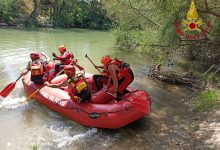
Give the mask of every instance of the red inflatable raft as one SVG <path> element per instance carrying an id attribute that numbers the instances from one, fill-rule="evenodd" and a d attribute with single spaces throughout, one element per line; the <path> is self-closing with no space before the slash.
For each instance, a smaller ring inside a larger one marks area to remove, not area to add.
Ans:
<path id="1" fill-rule="evenodd" d="M 41 85 L 37 85 L 30 81 L 30 71 L 25 77 L 24 75 L 22 82 L 27 96 L 29 96 L 33 93 L 40 88 L 39 92 L 33 95 L 33 99 L 40 103 L 61 114 L 82 125 L 86 126 L 102 128 L 109 128 L 114 129 L 122 127 L 141 118 L 146 115 L 150 114 L 151 99 L 149 94 L 143 91 L 137 90 L 131 88 L 127 88 L 128 92 L 122 96 L 120 101 L 113 99 L 112 96 L 104 92 L 104 89 L 92 94 L 92 98 L 90 102 L 80 103 L 72 101 L 69 95 L 65 90 L 56 88 L 52 88 L 45 86 Z M 66 75 L 62 75 L 57 77 L 50 82 L 55 83 L 60 82 L 66 78 Z M 91 87 L 94 87 L 94 83 L 92 81 L 92 75 L 86 74 L 87 80 L 90 83 Z"/>

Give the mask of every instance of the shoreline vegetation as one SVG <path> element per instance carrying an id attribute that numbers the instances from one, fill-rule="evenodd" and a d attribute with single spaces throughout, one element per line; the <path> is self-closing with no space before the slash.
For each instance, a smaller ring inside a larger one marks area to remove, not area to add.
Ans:
<path id="1" fill-rule="evenodd" d="M 33 28 L 40 27 L 49 27 L 70 28 L 74 27 L 79 28 L 94 29 L 105 30 L 110 29 L 112 25 L 112 21 L 108 17 L 105 11 L 102 6 L 102 2 L 98 0 L 89 0 L 91 1 L 83 0 L 80 1 L 76 0 L 18 0 L 0 0 L 0 22 L 2 26 L 13 26 Z"/>

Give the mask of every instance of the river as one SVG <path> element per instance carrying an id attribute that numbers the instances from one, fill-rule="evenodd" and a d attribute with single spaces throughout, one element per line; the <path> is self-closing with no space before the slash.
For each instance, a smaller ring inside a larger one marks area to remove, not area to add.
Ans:
<path id="1" fill-rule="evenodd" d="M 0 149 L 5 150 L 20 150 L 39 149 L 43 150 L 48 149 L 64 149 L 68 150 L 83 149 L 95 150 L 114 149 L 120 150 L 127 149 L 136 149 L 140 150 L 149 149 L 189 149 L 193 145 L 191 141 L 192 136 L 186 120 L 187 116 L 184 100 L 190 92 L 187 89 L 169 85 L 160 84 L 148 79 L 145 75 L 147 71 L 146 66 L 150 65 L 152 61 L 146 54 L 131 52 L 121 52 L 114 49 L 114 37 L 110 32 L 106 32 L 76 29 L 40 29 L 36 31 L 30 30 L 22 30 L 5 28 L 0 28 L 0 89 L 2 89 L 8 84 L 16 80 L 22 70 L 27 65 L 30 51 L 35 51 L 44 52 L 51 57 L 53 51 L 58 54 L 58 46 L 63 44 L 73 53 L 79 64 L 83 66 L 87 72 L 94 73 L 99 73 L 85 57 L 85 53 L 98 65 L 102 56 L 108 54 L 130 63 L 135 75 L 134 82 L 130 85 L 137 89 L 148 91 L 153 98 L 152 110 L 151 114 L 125 127 L 115 130 L 100 129 L 87 127 L 82 126 L 31 100 L 24 104 L 17 103 L 26 96 L 25 95 L 21 81 L 18 81 L 14 90 L 4 101 L 0 100 Z"/>

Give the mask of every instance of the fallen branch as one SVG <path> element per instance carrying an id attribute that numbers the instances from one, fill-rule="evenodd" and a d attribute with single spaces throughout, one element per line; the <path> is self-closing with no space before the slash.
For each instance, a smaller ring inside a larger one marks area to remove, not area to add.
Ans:
<path id="1" fill-rule="evenodd" d="M 166 82 L 168 83 L 181 85 L 193 88 L 200 89 L 204 88 L 205 86 L 205 82 L 199 77 L 194 76 L 192 72 L 190 72 L 184 75 L 177 74 L 176 72 L 163 70 L 160 68 L 162 68 L 162 64 L 155 64 L 157 65 L 152 65 L 150 68 L 150 73 L 147 75 L 152 79 L 156 79 L 162 82 Z"/>

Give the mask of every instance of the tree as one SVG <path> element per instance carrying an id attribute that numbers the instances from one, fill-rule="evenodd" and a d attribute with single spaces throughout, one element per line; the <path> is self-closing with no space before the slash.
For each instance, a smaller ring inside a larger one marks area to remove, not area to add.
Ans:
<path id="1" fill-rule="evenodd" d="M 210 32 L 206 37 L 209 41 L 205 46 L 199 40 L 194 46 L 190 45 L 184 45 L 182 42 L 182 38 L 177 34 L 175 29 L 174 22 L 177 21 L 181 22 L 185 18 L 191 2 L 191 0 L 171 0 L 167 1 L 163 0 L 140 0 L 136 1 L 126 0 L 103 0 L 103 4 L 106 10 L 108 15 L 115 23 L 115 31 L 117 39 L 116 43 L 120 48 L 134 50 L 141 49 L 142 51 L 146 51 L 150 54 L 161 54 L 162 57 L 168 50 L 170 54 L 173 53 L 179 52 L 184 55 L 185 54 L 194 54 L 186 56 L 189 58 L 195 58 L 202 63 L 206 63 L 208 66 L 214 62 L 212 61 L 217 62 L 220 57 L 220 54 L 218 53 L 216 45 L 220 42 L 219 34 L 220 30 L 219 15 L 220 2 L 212 0 L 200 0 L 196 1 L 197 7 L 198 7 L 199 15 L 204 22 L 208 20 L 214 23 Z"/>

